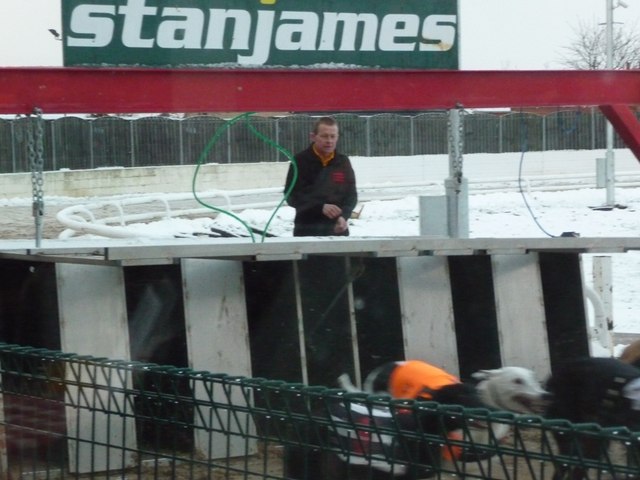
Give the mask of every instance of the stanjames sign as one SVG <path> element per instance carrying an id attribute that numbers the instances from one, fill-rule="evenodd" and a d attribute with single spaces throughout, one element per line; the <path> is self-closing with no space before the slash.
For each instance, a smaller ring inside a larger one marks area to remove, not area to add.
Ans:
<path id="1" fill-rule="evenodd" d="M 325 0 L 321 1 L 299 0 L 62 0 L 65 65 L 194 67 L 247 66 L 360 67 L 450 69 L 458 69 L 457 0 Z"/>

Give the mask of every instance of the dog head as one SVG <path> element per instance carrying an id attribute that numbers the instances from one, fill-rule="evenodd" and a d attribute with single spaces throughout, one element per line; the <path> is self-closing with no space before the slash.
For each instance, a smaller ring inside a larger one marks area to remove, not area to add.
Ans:
<path id="1" fill-rule="evenodd" d="M 536 413 L 541 413 L 544 408 L 544 404 L 548 396 L 547 392 L 543 389 L 532 371 L 526 368 L 509 366 L 497 369 L 487 370 L 481 370 L 471 375 L 479 382 L 476 387 L 482 400 L 486 406 L 497 409 L 527 414 Z"/>

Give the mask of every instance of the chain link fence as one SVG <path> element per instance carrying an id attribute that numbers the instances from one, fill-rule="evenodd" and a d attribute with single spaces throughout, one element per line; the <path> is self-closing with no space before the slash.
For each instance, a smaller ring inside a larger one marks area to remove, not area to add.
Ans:
<path id="1" fill-rule="evenodd" d="M 204 115 L 181 118 L 154 116 L 138 118 L 104 117 L 89 118 L 67 117 L 44 120 L 44 170 L 183 165 L 202 163 L 243 163 L 287 161 L 287 157 L 255 136 L 243 122 L 238 122 L 224 132 L 204 157 L 202 153 L 217 131 L 228 120 L 217 116 Z M 605 118 L 596 108 L 571 111 L 559 111 L 543 115 L 531 113 L 465 113 L 464 118 L 464 139 L 465 153 L 496 153 L 522 151 L 600 149 L 606 147 Z M 434 111 L 415 114 L 386 113 L 371 115 L 335 114 L 341 128 L 340 150 L 351 156 L 397 156 L 447 153 L 447 131 L 448 111 Z M 305 148 L 309 141 L 309 133 L 317 117 L 297 114 L 277 117 L 252 116 L 247 119 L 258 131 L 293 153 Z M 21 117 L 13 119 L 0 119 L 0 173 L 29 172 L 28 133 L 31 119 Z M 625 147 L 620 138 L 615 137 L 615 148 Z"/>

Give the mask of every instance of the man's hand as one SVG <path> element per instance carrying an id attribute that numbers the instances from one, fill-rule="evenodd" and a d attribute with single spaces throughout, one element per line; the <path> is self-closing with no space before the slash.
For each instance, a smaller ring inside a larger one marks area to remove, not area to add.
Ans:
<path id="1" fill-rule="evenodd" d="M 345 232 L 348 228 L 348 224 L 347 220 L 340 216 L 336 221 L 334 228 L 334 233 L 339 234 L 341 234 Z"/>
<path id="2" fill-rule="evenodd" d="M 322 213 L 327 217 L 331 219 L 335 219 L 339 217 L 342 213 L 342 209 L 336 205 L 332 204 L 324 204 L 322 209 Z"/>

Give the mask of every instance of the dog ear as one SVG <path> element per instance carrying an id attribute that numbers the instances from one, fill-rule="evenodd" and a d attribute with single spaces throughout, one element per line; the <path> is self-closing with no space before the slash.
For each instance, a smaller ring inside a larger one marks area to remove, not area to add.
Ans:
<path id="1" fill-rule="evenodd" d="M 485 380 L 491 377 L 496 371 L 497 370 L 493 370 L 483 369 L 485 370 L 480 370 L 472 374 L 472 378 L 476 379 L 477 380 Z"/>

